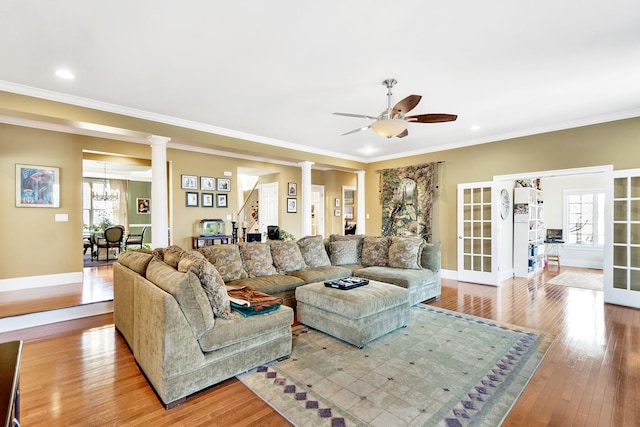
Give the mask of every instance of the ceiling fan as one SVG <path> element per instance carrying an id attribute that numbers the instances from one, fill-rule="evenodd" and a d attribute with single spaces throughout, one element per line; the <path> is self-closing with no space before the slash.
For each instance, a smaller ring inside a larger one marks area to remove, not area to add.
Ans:
<path id="1" fill-rule="evenodd" d="M 367 115 L 347 113 L 333 113 L 337 115 L 375 120 L 370 125 L 356 129 L 342 134 L 342 136 L 351 134 L 371 128 L 376 133 L 387 138 L 395 137 L 402 138 L 408 135 L 407 127 L 408 123 L 436 123 L 454 121 L 457 119 L 457 115 L 449 114 L 425 114 L 406 116 L 407 113 L 417 106 L 421 99 L 421 95 L 410 95 L 397 103 L 392 108 L 391 103 L 392 89 L 397 82 L 395 79 L 385 79 L 382 83 L 387 89 L 387 109 L 376 117 Z"/>

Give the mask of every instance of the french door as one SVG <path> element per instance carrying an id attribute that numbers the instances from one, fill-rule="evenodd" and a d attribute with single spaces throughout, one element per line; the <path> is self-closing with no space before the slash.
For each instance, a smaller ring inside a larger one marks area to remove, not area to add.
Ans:
<path id="1" fill-rule="evenodd" d="M 496 252 L 494 235 L 496 227 L 496 222 L 494 218 L 493 199 L 493 182 L 479 182 L 481 183 L 458 184 L 458 202 L 457 206 L 458 234 L 458 280 L 468 282 L 492 285 L 498 285 L 498 277 L 496 271 Z"/>
<path id="2" fill-rule="evenodd" d="M 608 274 L 605 262 L 604 298 L 605 302 L 636 308 L 640 308 L 640 169 L 613 171 L 613 241 L 612 274 Z"/>

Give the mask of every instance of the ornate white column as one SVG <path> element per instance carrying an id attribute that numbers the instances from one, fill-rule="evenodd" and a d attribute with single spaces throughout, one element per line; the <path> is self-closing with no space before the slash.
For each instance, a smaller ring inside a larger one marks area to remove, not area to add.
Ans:
<path id="1" fill-rule="evenodd" d="M 152 176 L 151 191 L 152 225 L 151 229 L 152 243 L 153 248 L 168 246 L 168 197 L 167 174 L 167 169 L 166 165 L 167 161 L 167 146 L 170 138 L 154 135 L 148 137 L 151 144 L 152 156 Z"/>
<path id="2" fill-rule="evenodd" d="M 356 233 L 359 234 L 365 234 L 365 220 L 366 216 L 365 201 L 365 170 L 360 170 L 356 172 L 357 176 L 357 196 Z"/>
<path id="3" fill-rule="evenodd" d="M 315 163 L 310 161 L 305 161 L 298 163 L 302 169 L 301 195 L 302 231 L 302 235 L 298 238 L 311 235 L 311 195 L 312 191 L 311 172 L 311 166 Z"/>

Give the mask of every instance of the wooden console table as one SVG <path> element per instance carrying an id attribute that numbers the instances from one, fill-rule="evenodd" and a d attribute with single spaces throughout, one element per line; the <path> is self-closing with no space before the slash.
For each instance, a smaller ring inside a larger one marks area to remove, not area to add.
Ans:
<path id="1" fill-rule="evenodd" d="M 4 427 L 19 426 L 19 376 L 22 346 L 22 341 L 13 341 L 0 344 L 0 415 L 4 420 Z"/>
<path id="2" fill-rule="evenodd" d="M 214 236 L 192 236 L 192 248 L 195 249 L 216 244 L 230 244 L 232 241 L 232 236 L 228 235 L 216 235 Z"/>

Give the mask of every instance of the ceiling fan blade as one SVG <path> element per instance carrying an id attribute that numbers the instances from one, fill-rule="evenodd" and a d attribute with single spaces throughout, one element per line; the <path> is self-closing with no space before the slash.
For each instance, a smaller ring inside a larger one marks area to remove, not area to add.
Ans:
<path id="1" fill-rule="evenodd" d="M 362 131 L 369 129 L 372 126 L 368 125 L 370 126 L 367 126 L 352 130 L 342 134 L 341 136 L 343 136 L 351 134 Z"/>
<path id="2" fill-rule="evenodd" d="M 420 114 L 422 115 L 406 116 L 405 119 L 410 122 L 425 123 L 436 123 L 454 121 L 457 119 L 457 115 L 449 114 Z"/>
<path id="3" fill-rule="evenodd" d="M 392 112 L 393 116 L 399 113 L 404 115 L 410 111 L 417 106 L 421 99 L 421 95 L 410 95 L 397 103 L 393 108 Z"/>
<path id="4" fill-rule="evenodd" d="M 377 120 L 377 117 L 375 117 L 367 115 L 358 114 L 346 113 L 341 113 L 335 112 L 332 114 L 337 115 L 351 117 L 360 118 L 364 118 L 372 120 Z"/>
<path id="5" fill-rule="evenodd" d="M 406 128 L 404 131 L 397 135 L 395 136 L 398 138 L 402 138 L 408 136 L 408 131 Z"/>

